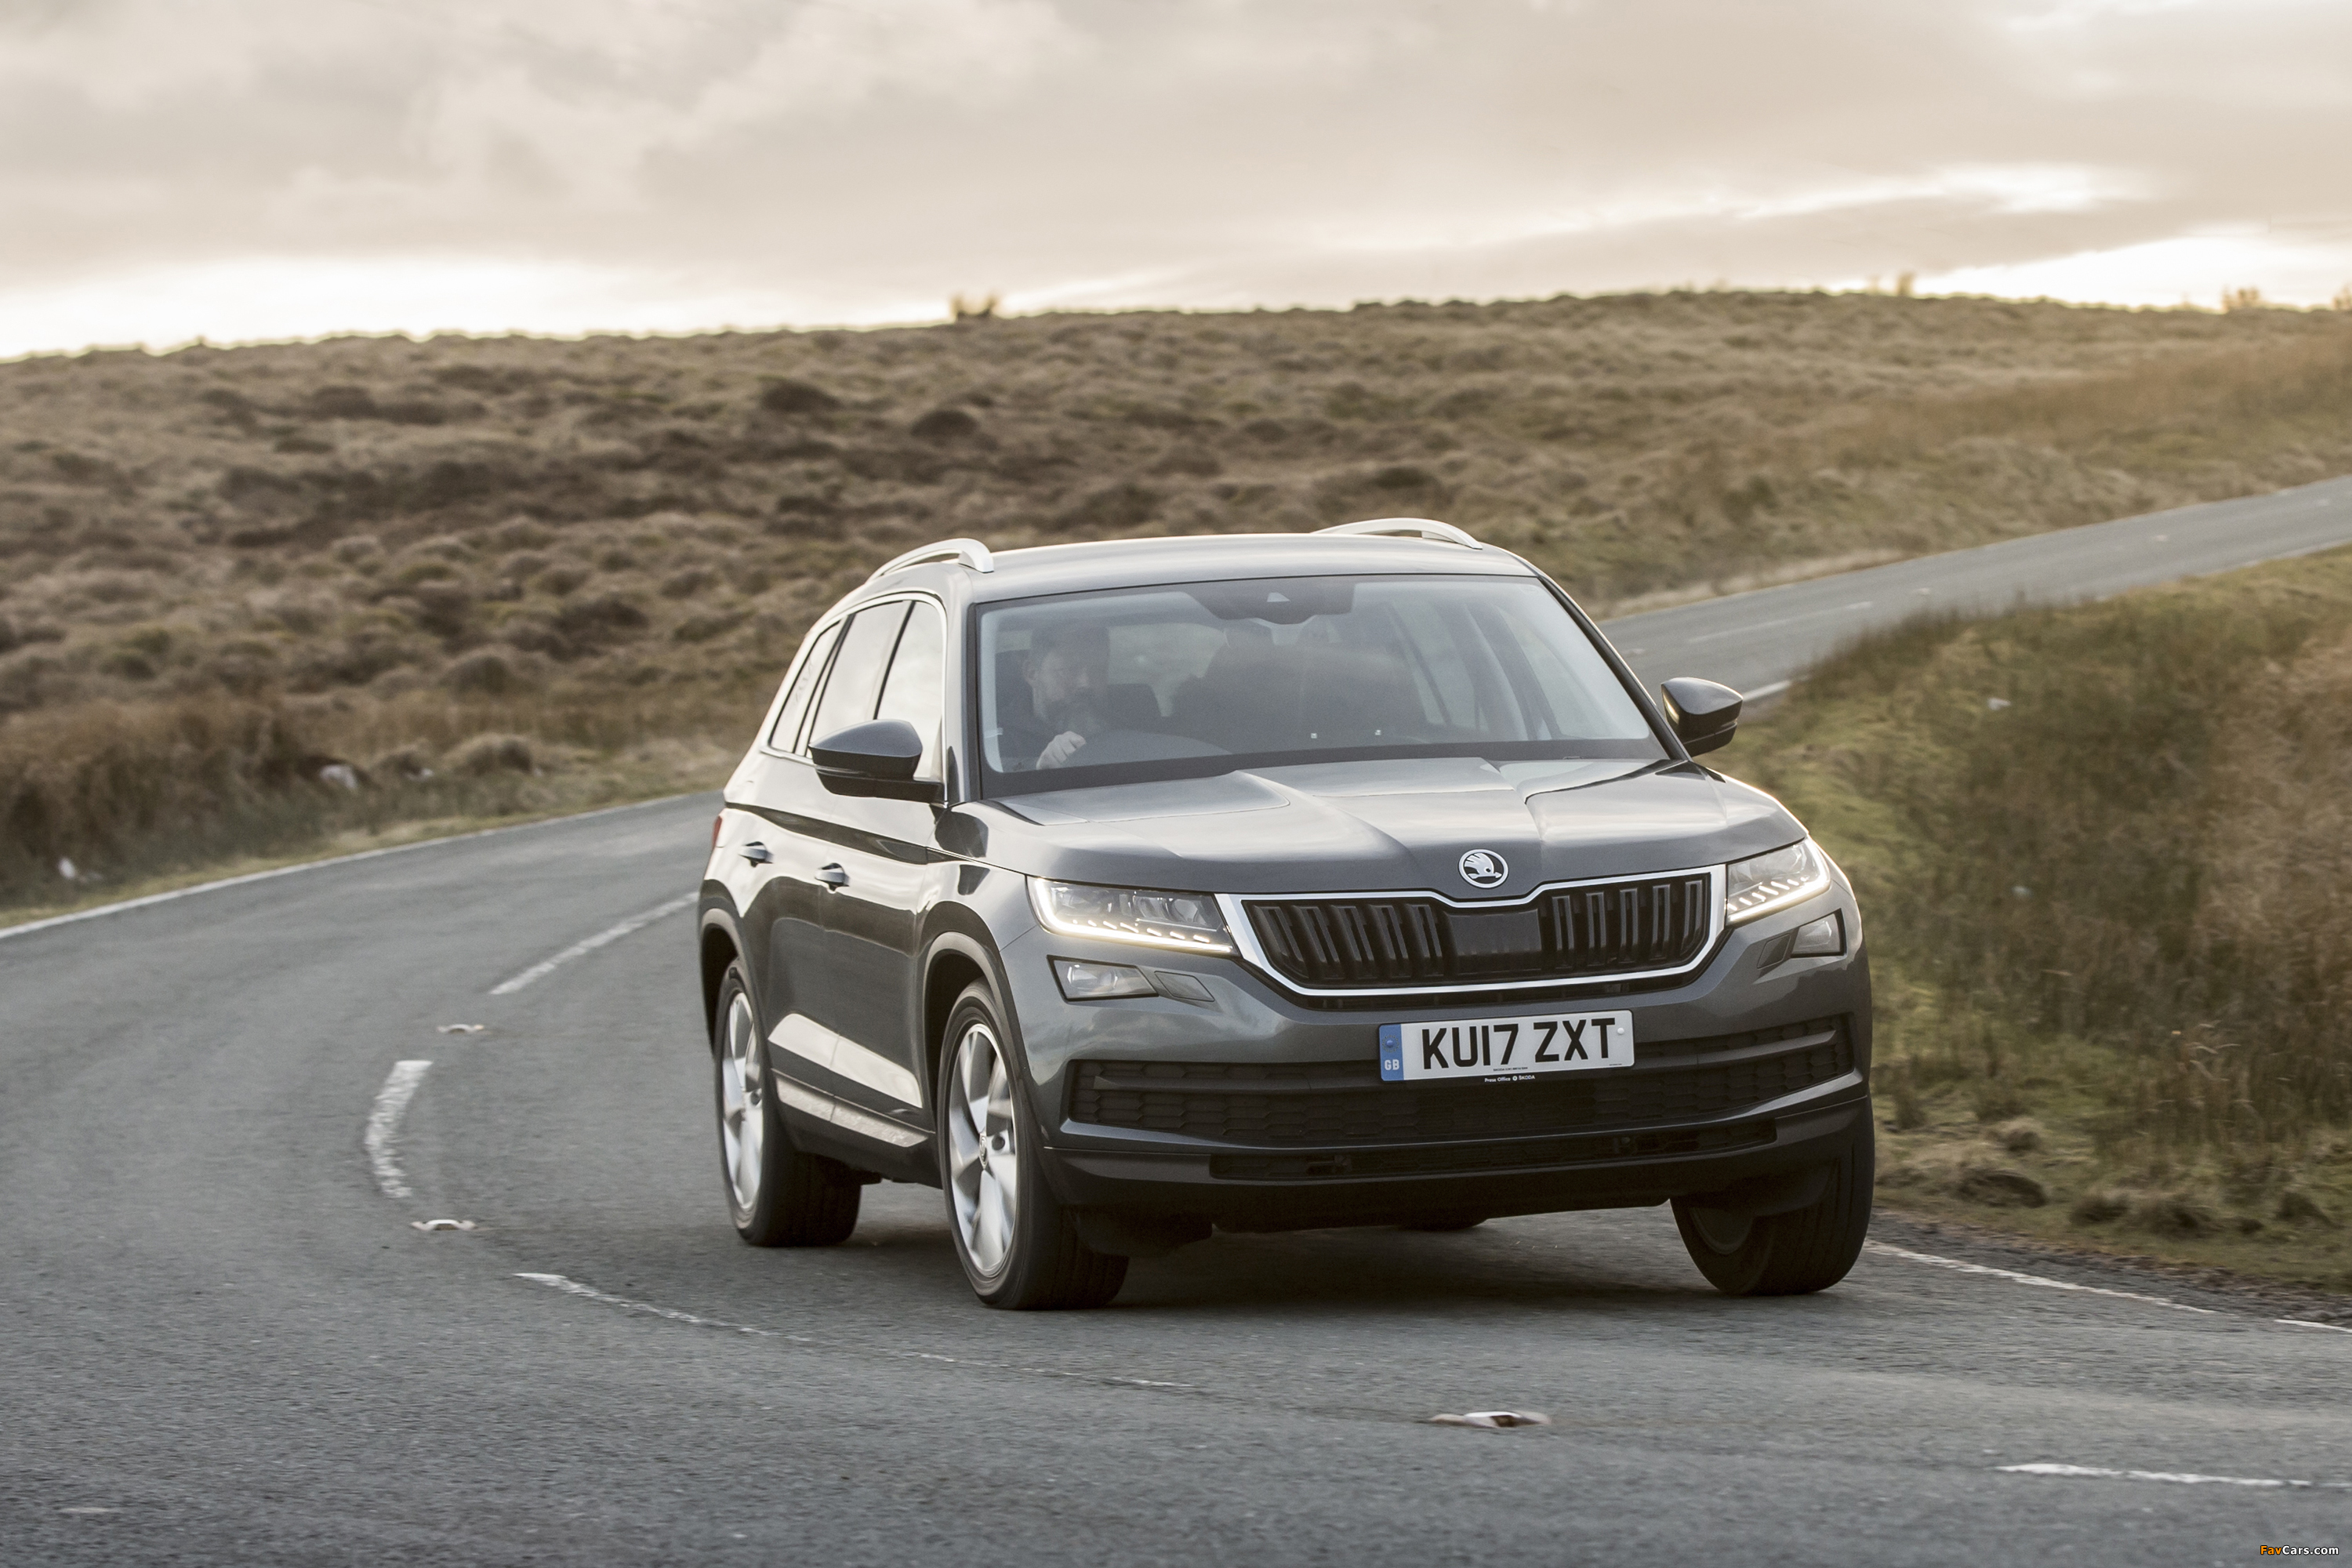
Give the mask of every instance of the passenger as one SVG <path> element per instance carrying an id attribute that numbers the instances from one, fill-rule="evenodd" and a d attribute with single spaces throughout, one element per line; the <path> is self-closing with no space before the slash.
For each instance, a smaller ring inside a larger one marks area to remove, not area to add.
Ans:
<path id="1" fill-rule="evenodd" d="M 1042 650 L 1034 643 L 1026 670 L 1035 713 L 1051 737 L 1037 756 L 1035 766 L 1040 770 L 1062 767 L 1095 736 L 1115 727 L 1108 716 L 1110 658 L 1108 627 L 1097 625 L 1082 625 L 1063 629 L 1047 638 L 1041 636 Z"/>

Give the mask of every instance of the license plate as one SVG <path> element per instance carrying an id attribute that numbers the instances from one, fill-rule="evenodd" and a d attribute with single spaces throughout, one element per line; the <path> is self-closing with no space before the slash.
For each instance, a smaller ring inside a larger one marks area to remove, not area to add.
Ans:
<path id="1" fill-rule="evenodd" d="M 1626 1068 L 1635 1064 L 1631 1012 L 1620 1012 L 1491 1018 L 1471 1021 L 1382 1025 L 1380 1029 L 1381 1076 L 1386 1081 L 1402 1082 L 1449 1079 L 1510 1083 L 1547 1073 Z"/>

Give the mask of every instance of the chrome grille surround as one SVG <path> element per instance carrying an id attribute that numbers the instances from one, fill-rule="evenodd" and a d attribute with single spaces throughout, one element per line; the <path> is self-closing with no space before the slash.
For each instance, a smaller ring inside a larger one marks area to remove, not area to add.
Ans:
<path id="1" fill-rule="evenodd" d="M 1712 866 L 1644 874 L 1552 882 L 1512 899 L 1459 900 L 1429 889 L 1260 895 L 1219 895 L 1219 904 L 1239 956 L 1287 991 L 1304 996 L 1333 999 L 1473 995 L 1494 993 L 1523 993 L 1540 988 L 1673 979 L 1696 972 L 1717 950 L 1725 932 L 1723 867 Z M 1401 954 L 1428 953 L 1435 932 L 1415 911 L 1433 904 L 1469 916 L 1525 915 L 1530 922 L 1540 921 L 1546 902 L 1568 895 L 1585 895 L 1569 901 L 1580 907 L 1593 895 L 1701 881 L 1705 882 L 1705 932 L 1686 956 L 1670 963 L 1531 974 L 1482 981 L 1433 973 L 1413 974 L 1376 984 L 1319 984 L 1297 977 L 1273 960 L 1262 938 L 1252 910 L 1272 905 L 1343 907 L 1358 911 L 1344 932 L 1333 928 L 1335 935 Z"/>

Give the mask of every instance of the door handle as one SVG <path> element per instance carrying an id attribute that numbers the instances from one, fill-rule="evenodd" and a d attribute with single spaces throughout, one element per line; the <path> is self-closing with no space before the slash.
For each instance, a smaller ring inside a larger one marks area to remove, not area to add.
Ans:
<path id="1" fill-rule="evenodd" d="M 744 859 L 754 864 L 768 864 L 772 862 L 773 856 L 763 843 L 753 841 L 744 847 L 740 852 Z"/>
<path id="2" fill-rule="evenodd" d="M 836 889 L 846 886 L 850 879 L 849 875 L 840 864 L 835 863 L 823 867 L 816 874 L 816 879 L 831 888 Z"/>

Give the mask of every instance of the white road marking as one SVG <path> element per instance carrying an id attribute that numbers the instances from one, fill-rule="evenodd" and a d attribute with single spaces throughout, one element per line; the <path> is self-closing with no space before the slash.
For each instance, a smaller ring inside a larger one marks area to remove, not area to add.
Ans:
<path id="1" fill-rule="evenodd" d="M 816 1349 L 898 1360 L 914 1360 L 1138 1388 L 1198 1393 L 1198 1385 L 1183 1383 L 957 1357 L 938 1353 L 819 1340 L 812 1336 L 756 1328 L 705 1317 L 608 1293 L 558 1274 L 525 1272 L 515 1277 L 588 1300 L 693 1326 L 773 1339 Z"/>
<path id="2" fill-rule="evenodd" d="M 1865 1249 L 1910 1261 L 1952 1269 L 1957 1271 L 1997 1278 L 2025 1285 L 2136 1301 L 2200 1315 L 2221 1315 L 2218 1311 L 2143 1294 L 2076 1283 L 1917 1252 L 1877 1241 L 1865 1242 Z"/>
<path id="3" fill-rule="evenodd" d="M 2223 1315 L 2216 1310 L 2202 1308 L 2143 1294 L 2075 1283 L 1916 1252 L 1877 1241 L 1867 1241 L 1864 1249 L 1920 1263 L 2007 1279 L 2015 1283 L 2137 1301 L 2202 1315 Z M 2352 1334 L 2352 1327 L 2304 1320 L 2271 1320 L 2276 1325 Z"/>
<path id="4" fill-rule="evenodd" d="M 2125 1479 L 2193 1485 L 2220 1485 L 2268 1489 L 2352 1489 L 2352 1482 L 2232 1477 L 2091 1467 L 2055 1463 L 2033 1463 L 1997 1467 L 2000 1472 L 2070 1479 Z"/>
<path id="5" fill-rule="evenodd" d="M 432 1063 L 428 1060 L 397 1061 L 376 1095 L 363 1137 L 363 1146 L 378 1185 L 388 1197 L 408 1199 L 414 1195 L 394 1154 L 399 1122 Z"/>
<path id="6" fill-rule="evenodd" d="M 660 919 L 690 907 L 699 900 L 699 891 L 683 895 L 629 918 L 525 970 L 493 987 L 488 994 L 494 995 L 509 994 L 522 989 L 563 964 L 630 934 Z"/>
<path id="7" fill-rule="evenodd" d="M 1748 700 L 1758 700 L 1780 694 L 1790 689 L 1794 682 L 1790 679 L 1783 679 L 1755 688 L 1742 694 Z"/>
<path id="8" fill-rule="evenodd" d="M 520 1279 L 581 1298 L 695 1326 L 763 1337 L 796 1338 L 800 1336 L 780 1336 L 774 1331 L 701 1317 L 677 1310 L 609 1294 L 554 1273 L 518 1273 Z"/>
<path id="9" fill-rule="evenodd" d="M 681 795 L 527 823 L 426 839 L 245 874 L 0 928 L 0 941 L 55 927 L 104 917 L 234 887 L 487 837 L 513 833 L 656 805 L 688 797 Z"/>

